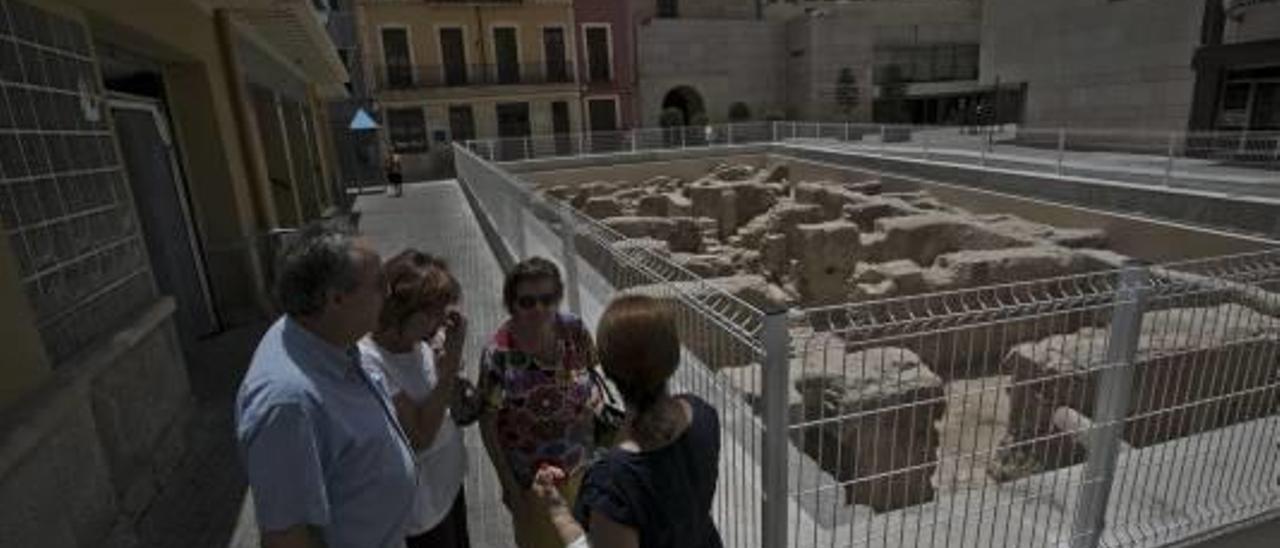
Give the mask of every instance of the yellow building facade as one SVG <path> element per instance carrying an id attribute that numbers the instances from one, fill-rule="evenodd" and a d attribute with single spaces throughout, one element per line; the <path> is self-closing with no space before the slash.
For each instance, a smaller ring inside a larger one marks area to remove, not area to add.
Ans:
<path id="1" fill-rule="evenodd" d="M 6 546 L 112 546 L 111 535 L 129 536 L 132 522 L 152 499 L 163 476 L 181 456 L 192 399 L 189 359 L 202 339 L 270 314 L 271 233 L 317 218 L 341 203 L 345 192 L 335 185 L 323 101 L 345 94 L 346 73 L 325 32 L 324 14 L 307 0 L 0 0 L 0 222 L 0 338 L 7 346 L 0 364 L 0 499 L 5 505 L 0 521 Z"/>
<path id="2" fill-rule="evenodd" d="M 510 137 L 569 132 L 580 126 L 580 93 L 576 71 L 573 8 L 571 0 L 541 0 L 529 2 L 487 2 L 366 0 L 358 6 L 357 17 L 365 67 L 387 144 L 407 160 L 406 170 L 429 172 L 448 155 L 448 142 L 476 138 Z"/>

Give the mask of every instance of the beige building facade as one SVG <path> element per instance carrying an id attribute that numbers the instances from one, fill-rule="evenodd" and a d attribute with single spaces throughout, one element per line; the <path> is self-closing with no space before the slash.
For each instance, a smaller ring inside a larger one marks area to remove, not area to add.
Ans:
<path id="1" fill-rule="evenodd" d="M 126 546 L 141 515 L 184 450 L 192 404 L 192 358 L 203 338 L 271 314 L 269 233 L 317 218 L 342 200 L 332 178 L 331 149 L 315 129 L 326 125 L 321 100 L 344 94 L 345 71 L 323 32 L 323 15 L 305 0 L 4 0 L 0 2 L 0 222 L 0 334 L 7 346 L 0 373 L 0 514 L 0 537 L 6 545 L 63 547 Z"/>
<path id="2" fill-rule="evenodd" d="M 416 2 L 365 0 L 357 9 L 358 30 L 374 97 L 387 146 L 404 157 L 406 176 L 412 179 L 442 172 L 450 155 L 449 141 L 479 138 L 509 137 L 572 132 L 582 127 L 572 2 L 568 0 L 540 0 L 532 2 Z"/>

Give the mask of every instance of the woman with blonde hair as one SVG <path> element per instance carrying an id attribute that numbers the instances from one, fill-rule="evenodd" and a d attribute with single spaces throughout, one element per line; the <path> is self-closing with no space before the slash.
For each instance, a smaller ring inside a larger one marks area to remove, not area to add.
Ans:
<path id="1" fill-rule="evenodd" d="M 723 542 L 709 514 L 718 476 L 720 434 L 717 411 L 700 398 L 689 394 L 671 395 L 667 384 L 679 365 L 681 347 L 671 306 L 650 296 L 628 295 L 611 301 L 597 327 L 598 352 L 604 372 L 617 387 L 627 407 L 627 416 L 616 445 L 588 468 L 572 511 L 555 486 L 566 476 L 555 466 L 543 466 L 538 471 L 534 490 L 565 545 L 617 548 L 720 548 Z"/>
<path id="2" fill-rule="evenodd" d="M 359 342 L 362 366 L 382 382 L 391 396 L 398 422 L 415 452 L 418 476 L 417 491 L 406 533 L 406 548 L 467 548 L 469 544 L 462 481 L 466 473 L 466 455 L 460 430 L 450 412 L 462 359 L 463 342 L 466 334 L 466 318 L 456 309 L 461 297 L 460 286 L 441 259 L 415 250 L 406 250 L 384 264 L 387 293 L 379 319 L 378 329 Z"/>

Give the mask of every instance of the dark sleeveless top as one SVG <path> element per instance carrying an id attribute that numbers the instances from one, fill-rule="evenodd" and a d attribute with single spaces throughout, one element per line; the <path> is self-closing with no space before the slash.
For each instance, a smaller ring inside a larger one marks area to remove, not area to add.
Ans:
<path id="1" fill-rule="evenodd" d="M 612 448 L 588 468 L 575 504 L 574 514 L 579 523 L 589 527 L 590 512 L 600 512 L 614 521 L 638 530 L 640 548 L 722 548 L 722 541 L 710 513 L 717 482 L 720 445 L 719 419 L 716 410 L 704 401 L 692 395 L 681 395 L 693 411 L 690 426 L 671 444 L 652 451 L 633 452 Z"/>

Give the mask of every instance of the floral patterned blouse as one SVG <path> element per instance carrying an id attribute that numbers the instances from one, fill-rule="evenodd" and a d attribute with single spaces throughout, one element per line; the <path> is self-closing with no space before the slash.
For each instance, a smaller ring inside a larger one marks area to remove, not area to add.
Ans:
<path id="1" fill-rule="evenodd" d="M 556 320 L 558 363 L 548 363 L 535 355 L 516 349 L 509 321 L 500 327 L 482 354 L 477 390 L 487 412 L 496 412 L 496 434 L 518 485 L 530 486 L 537 468 L 543 464 L 556 465 L 572 476 L 581 470 L 594 447 L 594 416 L 600 400 L 589 370 L 597 361 L 592 338 L 579 318 L 561 313 Z"/>

